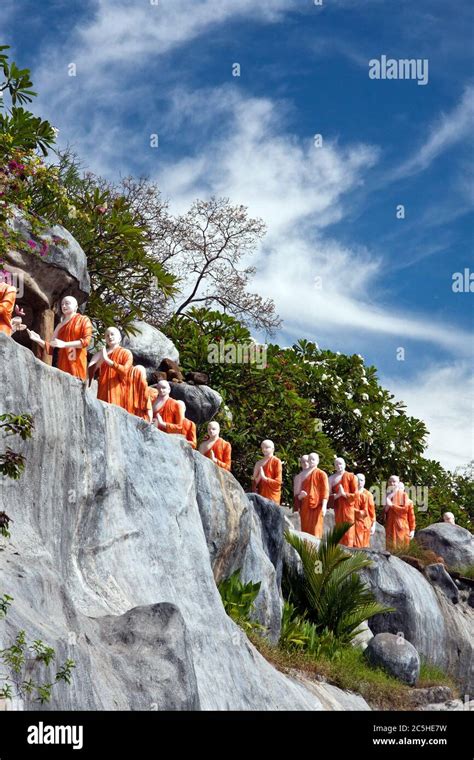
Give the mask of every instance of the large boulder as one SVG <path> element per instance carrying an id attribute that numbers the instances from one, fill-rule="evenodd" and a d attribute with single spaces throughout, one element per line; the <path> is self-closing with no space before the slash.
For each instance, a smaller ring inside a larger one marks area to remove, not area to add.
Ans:
<path id="1" fill-rule="evenodd" d="M 197 425 L 210 421 L 217 413 L 222 403 L 222 398 L 219 393 L 207 386 L 203 385 L 193 385 L 183 382 L 183 383 L 171 383 L 171 395 L 173 399 L 185 401 L 186 409 L 186 417 L 191 420 Z"/>
<path id="2" fill-rule="evenodd" d="M 371 566 L 362 570 L 362 575 L 379 602 L 395 608 L 394 612 L 375 616 L 368 621 L 373 634 L 385 632 L 402 635 L 413 644 L 422 658 L 451 674 L 469 694 L 474 692 L 474 662 L 473 653 L 474 631 L 474 611 L 467 602 L 460 599 L 455 605 L 436 580 L 433 586 L 428 577 L 397 557 L 385 552 L 370 551 Z"/>
<path id="3" fill-rule="evenodd" d="M 60 683 L 43 710 L 135 710 L 142 709 L 261 710 L 309 710 L 340 709 L 351 704 L 367 709 L 365 701 L 322 683 L 309 687 L 279 672 L 261 656 L 239 627 L 225 614 L 212 567 L 232 568 L 252 553 L 251 569 L 273 567 L 275 582 L 279 574 L 273 563 L 275 548 L 266 536 L 273 517 L 249 502 L 237 481 L 191 448 L 181 437 L 167 435 L 122 409 L 94 399 L 79 380 L 44 364 L 8 337 L 0 334 L 0 412 L 32 412 L 35 424 L 32 440 L 9 439 L 10 446 L 27 457 L 25 470 L 19 481 L 0 480 L 0 509 L 7 509 L 13 518 L 12 538 L 0 553 L 1 590 L 15 599 L 0 627 L 0 649 L 10 645 L 18 630 L 25 629 L 29 640 L 41 639 L 54 647 L 59 664 L 68 656 L 76 662 L 71 686 Z M 208 493 L 217 514 L 203 503 Z M 207 483 L 206 492 L 197 496 L 203 483 Z M 226 548 L 226 526 L 231 527 Z"/>
<path id="4" fill-rule="evenodd" d="M 396 636 L 390 633 L 379 633 L 370 640 L 365 650 L 365 655 L 370 663 L 375 667 L 381 667 L 395 677 L 409 685 L 413 686 L 418 679 L 420 671 L 420 657 L 415 647 L 402 636 Z"/>
<path id="5" fill-rule="evenodd" d="M 458 603 L 459 599 L 459 592 L 458 588 L 453 580 L 447 572 L 444 566 L 440 563 L 435 563 L 424 567 L 424 573 L 432 585 L 435 585 L 440 588 L 450 601 L 454 604 Z"/>
<path id="6" fill-rule="evenodd" d="M 466 529 L 460 526 L 442 522 L 431 525 L 418 531 L 415 536 L 415 540 L 423 547 L 431 550 L 444 559 L 449 568 L 454 568 L 474 565 L 474 536 Z"/>
<path id="7" fill-rule="evenodd" d="M 12 208 L 12 215 L 6 224 L 25 241 L 36 245 L 38 250 L 47 243 L 42 255 L 12 248 L 5 253 L 2 268 L 8 272 L 10 280 L 17 289 L 17 304 L 25 310 L 24 323 L 49 341 L 54 329 L 55 309 L 65 295 L 74 296 L 80 305 L 86 300 L 90 292 L 90 281 L 87 269 L 87 258 L 80 245 L 66 229 L 59 225 L 45 226 L 40 235 L 34 233 L 28 220 L 20 209 Z M 42 349 L 32 343 L 25 330 L 15 333 L 14 340 L 33 349 L 37 356 L 42 356 Z"/>
<path id="8" fill-rule="evenodd" d="M 123 338 L 123 346 L 131 351 L 133 355 L 135 364 L 143 365 L 147 370 L 147 376 L 150 383 L 153 379 L 152 373 L 157 369 L 165 357 L 179 363 L 179 353 L 173 342 L 166 337 L 163 333 L 156 328 L 143 321 L 136 320 L 131 323 L 131 326 L 136 332 Z"/>

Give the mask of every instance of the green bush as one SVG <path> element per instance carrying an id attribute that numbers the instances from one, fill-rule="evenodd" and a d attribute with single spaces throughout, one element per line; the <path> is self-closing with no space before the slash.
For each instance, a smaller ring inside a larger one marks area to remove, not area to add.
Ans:
<path id="1" fill-rule="evenodd" d="M 341 642 L 348 643 L 356 636 L 362 623 L 375 615 L 393 611 L 393 608 L 379 604 L 370 589 L 365 586 L 359 575 L 360 571 L 372 563 L 364 552 L 349 553 L 338 543 L 351 524 L 344 523 L 337 526 L 321 540 L 319 547 L 293 533 L 285 533 L 286 540 L 298 553 L 301 559 L 303 572 L 286 568 L 284 575 L 284 593 L 299 615 L 313 623 L 318 635 L 330 633 Z"/>
<path id="2" fill-rule="evenodd" d="M 226 613 L 230 617 L 245 630 L 264 630 L 264 627 L 250 619 L 261 584 L 260 582 L 256 583 L 249 582 L 245 584 L 240 580 L 240 570 L 236 570 L 230 577 L 220 582 L 218 588 Z"/>

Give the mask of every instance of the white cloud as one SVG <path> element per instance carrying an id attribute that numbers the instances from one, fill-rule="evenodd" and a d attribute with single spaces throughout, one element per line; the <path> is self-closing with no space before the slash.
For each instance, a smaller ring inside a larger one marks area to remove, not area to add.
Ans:
<path id="1" fill-rule="evenodd" d="M 421 371 L 413 378 L 408 381 L 402 381 L 392 378 L 383 377 L 382 381 L 395 395 L 398 400 L 402 400 L 407 404 L 409 414 L 421 419 L 425 422 L 430 433 L 426 455 L 438 461 L 449 470 L 466 464 L 474 458 L 473 441 L 473 432 L 474 417 L 472 401 L 474 394 L 474 383 L 471 366 L 463 362 L 457 362 L 449 365 L 434 365 Z"/>
<path id="2" fill-rule="evenodd" d="M 459 142 L 472 135 L 474 128 L 474 86 L 467 86 L 458 104 L 450 113 L 441 115 L 432 125 L 429 129 L 427 139 L 415 154 L 408 159 L 391 174 L 391 179 L 397 179 L 415 174 L 424 170 L 442 153 Z"/>
<path id="3" fill-rule="evenodd" d="M 382 341 L 388 336 L 426 341 L 463 354 L 469 351 L 466 334 L 430 318 L 417 317 L 399 309 L 396 297 L 391 296 L 384 277 L 382 257 L 360 248 L 344 246 L 327 236 L 327 226 L 343 217 L 348 196 L 357 192 L 369 170 L 377 160 L 378 150 L 368 145 L 343 146 L 326 141 L 323 148 L 315 148 L 310 135 L 306 141 L 300 141 L 286 131 L 284 115 L 277 104 L 269 99 L 247 98 L 226 88 L 211 92 L 195 93 L 184 100 L 186 110 L 204 111 L 220 121 L 220 136 L 199 146 L 198 156 L 184 159 L 159 173 L 158 182 L 177 210 L 184 210 L 195 197 L 213 194 L 229 196 L 233 202 L 248 205 L 251 215 L 263 217 L 268 226 L 268 233 L 258 257 L 256 281 L 252 285 L 261 295 L 273 298 L 284 321 L 285 333 L 292 337 L 311 336 L 327 344 L 342 332 L 349 332 L 355 342 L 355 334 L 377 337 Z M 315 286 L 315 277 L 321 277 L 321 289 Z"/>

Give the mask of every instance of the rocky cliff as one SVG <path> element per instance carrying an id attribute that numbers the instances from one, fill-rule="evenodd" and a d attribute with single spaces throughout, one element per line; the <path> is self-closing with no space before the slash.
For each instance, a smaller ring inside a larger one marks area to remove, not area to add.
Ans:
<path id="1" fill-rule="evenodd" d="M 0 334 L 0 412 L 33 413 L 35 425 L 32 441 L 15 441 L 14 448 L 26 455 L 26 469 L 19 481 L 0 480 L 0 507 L 12 516 L 12 538 L 0 550 L 0 592 L 15 597 L 10 611 L 0 628 L 0 647 L 8 646 L 18 629 L 26 629 L 29 639 L 39 637 L 55 648 L 59 662 L 70 656 L 77 663 L 71 686 L 60 685 L 47 709 L 110 709 L 277 710 L 368 709 L 365 700 L 325 684 L 308 684 L 285 677 L 263 659 L 223 609 L 215 581 L 241 566 L 245 580 L 263 581 L 257 606 L 259 618 L 268 625 L 272 638 L 278 636 L 283 517 L 248 499 L 235 479 L 192 450 L 183 439 L 163 433 L 118 408 L 96 401 L 81 382 L 40 362 L 27 349 Z"/>

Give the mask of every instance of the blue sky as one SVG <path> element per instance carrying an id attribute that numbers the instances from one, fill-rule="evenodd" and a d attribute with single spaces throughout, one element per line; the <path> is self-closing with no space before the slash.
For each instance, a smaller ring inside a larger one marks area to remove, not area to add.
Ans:
<path id="1" fill-rule="evenodd" d="M 18 65 L 30 67 L 39 97 L 34 108 L 60 129 L 60 145 L 71 144 L 87 168 L 111 178 L 131 174 L 147 174 L 156 180 L 175 211 L 185 210 L 195 198 L 222 194 L 266 220 L 269 234 L 252 262 L 258 269 L 252 289 L 274 299 L 285 324 L 278 341 L 285 346 L 303 336 L 317 341 L 320 346 L 362 355 L 378 367 L 382 380 L 431 430 L 429 453 L 451 468 L 472 459 L 472 425 L 473 293 L 453 293 L 452 276 L 472 264 L 473 148 L 474 121 L 473 6 L 468 0 L 458 0 L 455 6 L 441 0 L 323 0 L 322 8 L 307 0 L 157 0 L 46 0 L 3 0 L 0 15 L 3 43 L 10 44 Z M 427 59 L 429 76 L 425 86 L 412 79 L 370 80 L 368 61 L 381 57 Z M 159 149 L 150 148 L 150 133 L 159 133 Z M 397 204 L 405 206 L 405 219 L 396 219 Z M 69 63 L 76 63 L 77 76 L 67 76 Z M 232 76 L 232 64 L 240 63 L 241 77 Z M 314 134 L 323 136 L 323 147 L 315 148 Z M 397 361 L 397 348 L 405 348 L 405 361 Z M 314 288 L 315 277 L 322 277 L 322 288 Z"/>

